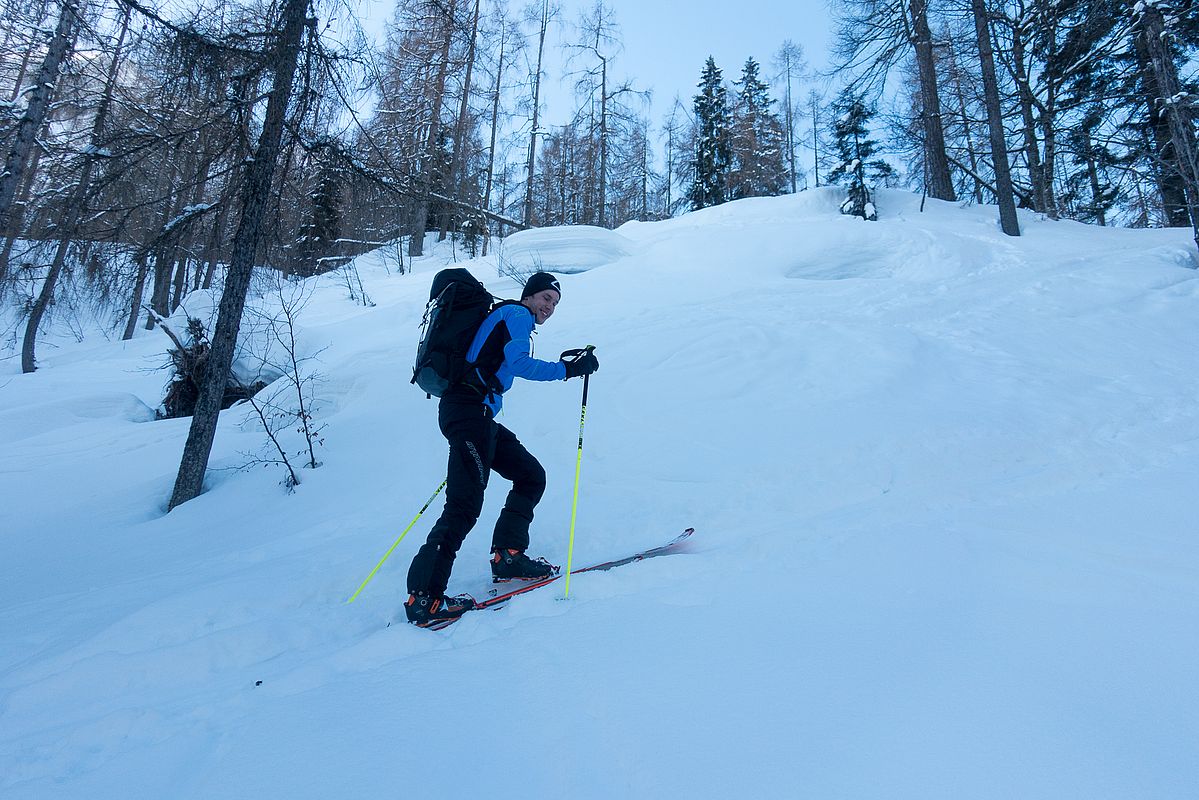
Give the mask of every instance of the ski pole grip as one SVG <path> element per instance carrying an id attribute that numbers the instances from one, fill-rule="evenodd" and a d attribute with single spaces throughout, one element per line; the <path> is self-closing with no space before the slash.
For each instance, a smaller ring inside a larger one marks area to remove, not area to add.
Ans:
<path id="1" fill-rule="evenodd" d="M 588 345 L 583 348 L 569 349 L 562 352 L 559 357 L 563 361 L 569 360 L 573 362 L 578 360 L 595 349 L 595 345 Z"/>

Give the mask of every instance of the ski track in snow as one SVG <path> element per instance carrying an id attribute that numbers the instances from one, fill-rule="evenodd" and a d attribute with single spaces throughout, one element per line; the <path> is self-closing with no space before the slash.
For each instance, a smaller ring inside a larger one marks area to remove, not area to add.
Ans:
<path id="1" fill-rule="evenodd" d="M 343 603 L 441 481 L 445 455 L 434 404 L 407 383 L 430 275 L 452 257 L 443 247 L 400 276 L 373 254 L 357 263 L 374 308 L 353 304 L 339 275 L 313 279 L 300 344 L 322 377 L 315 409 L 328 441 L 294 495 L 283 493 L 278 468 L 237 470 L 264 441 L 241 407 L 223 413 L 205 495 L 165 515 L 187 421 L 151 421 L 162 392 L 165 336 L 141 331 L 127 344 L 50 331 L 38 373 L 24 377 L 11 359 L 0 364 L 0 797 L 322 798 L 435 792 L 448 797 L 570 797 L 1185 798 L 1199 795 L 1199 639 L 1199 540 L 1193 499 L 1199 464 L 1199 264 L 1186 231 L 1104 229 L 1022 215 L 1022 238 L 1002 237 L 992 208 L 966 208 L 884 191 L 878 224 L 840 217 L 834 189 L 728 204 L 659 223 L 629 223 L 616 232 L 566 228 L 517 234 L 500 261 L 562 272 L 563 304 L 534 338 L 538 357 L 594 342 L 603 367 L 591 381 L 574 565 L 657 545 L 691 524 L 699 531 L 682 553 L 572 579 L 569 602 L 550 586 L 433 634 L 401 623 L 405 569 L 441 506 L 436 501 L 353 606 Z M 535 553 L 565 564 L 581 386 L 575 381 L 513 387 L 501 418 L 543 462 L 551 479 L 533 528 Z M 480 522 L 461 550 L 450 591 L 485 586 L 490 527 L 504 499 L 496 476 Z M 518 294 L 491 257 L 467 264 L 496 295 Z"/>

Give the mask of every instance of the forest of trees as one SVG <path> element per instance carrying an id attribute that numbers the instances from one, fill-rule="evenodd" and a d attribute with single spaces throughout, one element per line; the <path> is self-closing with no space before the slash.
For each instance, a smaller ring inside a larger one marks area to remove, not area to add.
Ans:
<path id="1" fill-rule="evenodd" d="M 727 77 L 712 57 L 697 65 L 694 87 L 651 87 L 623 78 L 621 24 L 604 0 L 596 0 L 572 18 L 549 0 L 397 0 L 382 45 L 372 46 L 344 7 L 321 0 L 207 0 L 187 17 L 142 0 L 0 0 L 0 150 L 0 302 L 5 308 L 2 348 L 20 354 L 23 371 L 36 370 L 38 334 L 55 316 L 69 323 L 86 313 L 126 338 L 171 312 L 191 290 L 221 288 L 223 318 L 238 317 L 256 267 L 303 277 L 339 268 L 355 254 L 392 242 L 397 270 L 422 253 L 428 235 L 456 238 L 468 252 L 485 252 L 493 238 L 530 226 L 581 224 L 615 227 L 629 220 L 656 220 L 736 199 L 793 192 L 835 181 L 847 187 L 846 211 L 870 218 L 870 189 L 887 184 L 948 201 L 998 205 L 1004 232 L 1018 236 L 1015 208 L 1101 225 L 1188 227 L 1199 241 L 1198 87 L 1199 9 L 1186 0 L 837 0 L 828 23 L 836 41 L 833 66 L 816 74 L 794 42 L 782 40 L 772 54 L 746 54 L 738 75 Z M 573 86 L 573 108 L 546 108 L 544 84 L 563 77 Z M 219 364 L 238 333 L 235 320 L 212 332 L 213 361 Z M 650 91 L 677 92 L 657 120 Z"/>

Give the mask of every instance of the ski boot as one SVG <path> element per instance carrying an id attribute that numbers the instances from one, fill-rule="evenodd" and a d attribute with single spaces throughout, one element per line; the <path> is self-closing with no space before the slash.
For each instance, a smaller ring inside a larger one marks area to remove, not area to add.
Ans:
<path id="1" fill-rule="evenodd" d="M 422 593 L 410 595 L 404 606 L 408 622 L 419 627 L 429 627 L 440 623 L 453 621 L 475 607 L 476 601 L 467 594 L 454 597 L 435 597 Z"/>
<path id="2" fill-rule="evenodd" d="M 521 550 L 505 548 L 494 552 L 491 559 L 493 582 L 498 583 L 516 580 L 536 581 L 545 579 L 558 574 L 559 568 L 543 558 L 531 559 Z"/>

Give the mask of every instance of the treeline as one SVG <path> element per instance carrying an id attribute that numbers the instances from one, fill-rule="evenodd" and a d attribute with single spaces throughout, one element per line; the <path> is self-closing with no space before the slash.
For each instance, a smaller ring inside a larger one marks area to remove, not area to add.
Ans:
<path id="1" fill-rule="evenodd" d="M 234 257 L 235 239 L 244 222 L 251 182 L 263 177 L 254 165 L 262 147 L 268 96 L 282 75 L 288 43 L 294 48 L 289 83 L 262 208 L 257 210 L 254 260 L 296 274 L 314 274 L 339 237 L 339 209 L 357 187 L 342 180 L 346 160 L 332 126 L 340 110 L 327 99 L 344 77 L 351 54 L 329 51 L 305 2 L 197 11 L 194 19 L 168 20 L 136 0 L 5 2 L 0 82 L 7 94 L 0 118 L 6 161 L 0 188 L 0 293 L 24 314 L 22 359 L 25 372 L 34 369 L 36 333 L 48 310 L 56 304 L 93 303 L 105 307 L 115 328 L 129 339 L 142 318 L 153 327 L 154 313 L 168 315 L 188 291 L 221 283 Z M 287 13 L 299 16 L 294 31 L 287 31 Z"/>
<path id="2" fill-rule="evenodd" d="M 738 198 L 792 192 L 830 182 L 846 184 L 848 212 L 871 215 L 871 187 L 901 186 L 945 200 L 998 204 L 1013 227 L 1016 207 L 1102 225 L 1199 227 L 1199 166 L 1194 58 L 1199 48 L 1199 13 L 1187 0 L 839 0 L 831 21 L 838 31 L 835 66 L 820 76 L 808 68 L 801 48 L 785 40 L 764 63 L 748 56 L 730 81 L 712 59 L 697 65 L 697 82 L 651 119 L 650 87 L 620 78 L 621 27 L 603 0 L 571 19 L 547 0 L 516 7 L 505 0 L 398 0 L 381 45 L 374 48 L 334 6 L 308 0 L 209 0 L 189 17 L 169 16 L 140 0 L 0 0 L 0 153 L 0 294 L 22 323 L 6 332 L 9 348 L 20 342 L 25 369 L 35 368 L 37 332 L 53 311 L 98 307 L 124 337 L 166 314 L 192 289 L 221 285 L 233 258 L 290 7 L 303 15 L 275 162 L 258 211 L 250 262 L 302 277 L 331 269 L 378 243 L 402 241 L 395 266 L 423 253 L 427 235 L 454 236 L 468 253 L 485 252 L 490 238 L 523 227 L 658 219 Z M 544 87 L 550 62 L 561 63 L 573 88 L 573 108 L 546 108 Z"/>
<path id="3" fill-rule="evenodd" d="M 391 241 L 397 270 L 422 253 L 427 237 L 453 237 L 469 255 L 486 252 L 490 238 L 524 227 L 659 219 L 741 198 L 787 193 L 833 181 L 846 186 L 845 212 L 872 219 L 877 185 L 903 186 L 941 200 L 998 204 L 1003 230 L 1018 235 L 1016 206 L 1101 225 L 1192 226 L 1199 243 L 1199 161 L 1194 63 L 1199 47 L 1199 17 L 1189 0 L 846 0 L 834 6 L 838 61 L 828 74 L 813 75 L 797 46 L 785 40 L 766 66 L 749 56 L 730 82 L 712 58 L 697 67 L 697 84 L 652 121 L 649 88 L 620 78 L 621 34 L 611 8 L 597 0 L 573 20 L 547 0 L 515 8 L 505 0 L 398 0 L 382 46 L 371 46 L 342 8 L 317 0 L 200 0 L 187 17 L 137 0 L 0 0 L 0 298 L 6 348 L 20 350 L 23 371 L 36 370 L 38 335 L 55 313 L 68 323 L 87 313 L 127 338 L 171 313 L 191 290 L 221 289 L 215 330 L 201 332 L 205 366 L 197 371 L 195 408 L 170 508 L 199 494 L 253 275 L 311 276 L 347 264 L 351 256 Z M 573 109 L 553 109 L 564 124 L 547 125 L 543 88 L 550 60 L 561 60 L 573 87 Z M 565 41 L 561 59 L 547 58 L 551 39 Z"/>
<path id="4" fill-rule="evenodd" d="M 421 254 L 424 231 L 457 232 L 469 241 L 481 233 L 500 236 L 516 227 L 580 224 L 614 227 L 628 221 L 662 219 L 693 208 L 699 124 L 692 104 L 676 97 L 659 123 L 651 119 L 651 87 L 615 77 L 622 52 L 620 27 L 607 3 L 597 1 L 571 20 L 547 0 L 537 0 L 514 12 L 503 0 L 399 0 L 377 74 L 379 103 L 353 145 L 371 171 L 392 182 L 416 185 L 429 204 L 398 199 L 385 213 L 407 236 L 411 255 Z M 763 188 L 730 185 L 730 198 L 795 190 L 804 186 L 794 141 L 799 122 L 798 104 L 788 103 L 780 118 L 752 57 L 729 108 L 731 147 L 746 156 L 731 166 L 736 176 L 768 171 L 772 177 L 746 178 Z M 558 77 L 546 74 L 547 46 L 555 27 L 567 37 L 558 58 L 573 92 L 574 107 L 552 109 L 565 124 L 546 125 L 543 83 Z M 779 51 L 776 75 L 799 97 L 799 83 L 810 80 L 800 47 L 785 42 Z"/>
<path id="5" fill-rule="evenodd" d="M 250 262 L 302 277 L 335 268 L 359 252 L 399 239 L 396 268 L 423 252 L 426 235 L 456 236 L 469 254 L 485 251 L 490 238 L 522 227 L 562 224 L 619 225 L 629 219 L 659 219 L 687 210 L 695 169 L 695 123 L 689 105 L 677 99 L 660 127 L 651 122 L 648 89 L 612 77 L 623 46 L 611 9 L 599 2 L 572 20 L 545 0 L 515 10 L 502 0 L 398 0 L 381 48 L 368 47 L 362 32 L 319 2 L 210 0 L 182 18 L 139 0 L 0 0 L 0 149 L 6 160 L 0 183 L 0 298 L 6 307 L 5 347 L 20 350 L 24 371 L 35 370 L 38 334 L 52 317 L 98 316 L 126 339 L 173 311 L 189 291 L 223 285 L 239 242 L 254 241 Z M 268 186 L 258 186 L 267 101 L 279 77 L 291 13 L 302 15 Z M 559 57 L 573 84 L 575 105 L 564 125 L 548 126 L 542 88 L 558 31 L 571 31 Z M 800 188 L 793 162 L 789 178 L 775 179 L 769 191 Z M 799 82 L 803 54 L 791 49 L 788 80 Z M 765 83 L 746 86 L 758 104 L 765 103 Z"/>
<path id="6" fill-rule="evenodd" d="M 889 89 L 901 98 L 884 117 L 890 151 L 906 169 L 905 183 L 939 199 L 999 203 L 1006 232 L 1016 233 L 1014 207 L 1097 224 L 1193 227 L 1199 243 L 1199 161 L 1196 143 L 1199 96 L 1195 87 L 1194 58 L 1199 47 L 1199 11 L 1190 0 L 918 0 L 841 0 L 838 9 L 838 72 L 868 115 L 875 101 Z"/>

